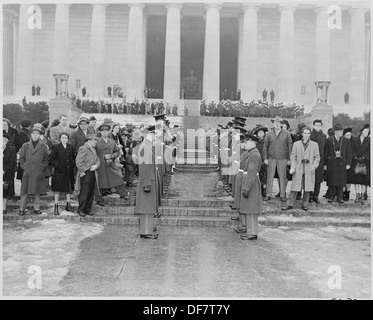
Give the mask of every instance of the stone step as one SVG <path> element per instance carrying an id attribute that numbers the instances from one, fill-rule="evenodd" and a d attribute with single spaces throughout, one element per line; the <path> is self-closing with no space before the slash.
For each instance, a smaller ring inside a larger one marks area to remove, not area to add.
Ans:
<path id="1" fill-rule="evenodd" d="M 305 211 L 298 208 L 287 211 L 283 211 L 279 208 L 268 206 L 264 206 L 262 212 L 262 216 L 287 216 L 285 215 L 296 217 L 334 217 L 338 218 L 345 217 L 360 217 L 358 216 L 370 217 L 370 210 L 365 210 L 335 209 L 324 209 L 316 208 Z M 179 207 L 163 206 L 159 208 L 159 213 L 167 217 L 229 217 L 238 213 L 234 210 L 229 207 L 219 206 L 221 207 Z M 126 216 L 134 213 L 135 206 L 128 206 L 108 205 L 108 204 L 104 206 L 94 205 L 92 209 L 92 213 L 99 215 L 107 215 Z M 53 214 L 54 207 L 53 203 L 41 204 L 41 210 L 49 214 Z M 9 214 L 18 214 L 19 206 L 15 205 L 8 205 Z M 30 204 L 26 208 L 30 214 L 32 214 L 33 208 Z M 72 203 L 75 213 L 77 212 L 78 203 Z M 64 209 L 62 206 L 59 211 L 62 213 Z"/>
<path id="2" fill-rule="evenodd" d="M 336 218 L 304 217 L 300 218 L 288 217 L 266 217 L 261 216 L 258 223 L 262 226 L 273 227 L 328 227 L 332 226 L 337 227 L 358 227 L 371 228 L 370 218 Z M 37 221 L 56 219 L 63 219 L 67 221 L 87 223 L 92 222 L 114 225 L 139 225 L 139 217 L 134 215 L 124 216 L 116 216 L 110 215 L 104 216 L 100 215 L 94 216 L 89 216 L 82 218 L 77 215 L 71 216 L 60 216 L 56 217 L 52 215 L 33 216 L 29 215 L 22 217 L 15 215 L 5 215 L 3 221 L 12 222 L 26 222 L 30 220 Z M 163 217 L 156 220 L 156 224 L 160 227 L 165 226 L 203 227 L 228 227 L 232 228 L 237 225 L 237 222 L 231 220 L 226 217 L 167 217 Z"/>
<path id="3" fill-rule="evenodd" d="M 217 169 L 191 169 L 177 168 L 175 169 L 176 171 L 174 172 L 181 173 L 196 173 L 205 174 L 209 174 L 213 172 L 216 172 Z"/>
<path id="4" fill-rule="evenodd" d="M 218 165 L 216 164 L 212 164 L 208 163 L 204 164 L 200 164 L 196 163 L 198 164 L 176 164 L 176 168 L 179 169 L 217 169 L 218 167 Z"/>

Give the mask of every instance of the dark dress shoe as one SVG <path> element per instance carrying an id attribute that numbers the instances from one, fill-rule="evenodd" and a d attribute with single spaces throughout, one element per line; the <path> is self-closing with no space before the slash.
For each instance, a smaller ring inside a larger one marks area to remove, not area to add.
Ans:
<path id="1" fill-rule="evenodd" d="M 313 198 L 313 202 L 317 203 L 315 204 L 320 204 L 320 200 L 317 198 Z"/>
<path id="2" fill-rule="evenodd" d="M 364 193 L 363 198 L 365 201 L 368 199 L 368 194 L 366 193 L 368 192 Z"/>
<path id="3" fill-rule="evenodd" d="M 105 202 L 102 200 L 98 201 L 97 200 L 97 204 L 101 206 L 105 206 Z"/>
<path id="4" fill-rule="evenodd" d="M 281 202 L 286 202 L 287 198 L 286 200 L 286 196 L 281 198 Z"/>
<path id="5" fill-rule="evenodd" d="M 337 202 L 341 204 L 345 203 L 344 202 L 342 199 L 337 199 Z"/>
<path id="6" fill-rule="evenodd" d="M 257 240 L 258 236 L 257 235 L 253 235 L 249 236 L 245 234 L 243 234 L 240 236 L 241 240 Z"/>
<path id="7" fill-rule="evenodd" d="M 77 214 L 81 217 L 86 217 L 86 214 L 79 210 L 78 209 Z"/>
<path id="8" fill-rule="evenodd" d="M 280 193 L 279 193 L 274 196 L 279 198 L 280 197 Z"/>
<path id="9" fill-rule="evenodd" d="M 247 232 L 247 229 L 243 228 L 235 227 L 234 229 L 236 233 L 241 234 L 243 234 Z"/>
<path id="10" fill-rule="evenodd" d="M 239 221 L 239 217 L 235 216 L 231 216 L 230 220 L 231 219 L 233 221 Z"/>
<path id="11" fill-rule="evenodd" d="M 40 215 L 43 213 L 39 210 L 34 210 L 33 213 L 35 215 Z"/>
<path id="12" fill-rule="evenodd" d="M 89 210 L 85 210 L 87 211 L 84 211 L 84 214 L 91 216 L 95 215 Z"/>
<path id="13" fill-rule="evenodd" d="M 141 238 L 148 239 L 156 239 L 158 238 L 158 234 L 156 233 L 157 234 L 142 235 L 140 235 Z"/>
<path id="14" fill-rule="evenodd" d="M 268 196 L 267 196 L 263 198 L 263 201 L 269 201 L 271 198 Z"/>
<path id="15" fill-rule="evenodd" d="M 68 201 L 66 204 L 65 210 L 70 212 L 74 212 L 74 210 L 70 203 Z"/>
<path id="16" fill-rule="evenodd" d="M 293 206 L 287 205 L 286 207 L 283 207 L 280 209 L 284 211 L 293 209 Z"/>
<path id="17" fill-rule="evenodd" d="M 58 208 L 59 210 L 58 204 L 55 204 L 54 207 L 54 215 L 57 216 L 59 215 L 59 211 Z"/>
<path id="18" fill-rule="evenodd" d="M 19 213 L 20 216 L 22 216 L 26 215 L 26 211 L 24 210 L 20 210 Z"/>
<path id="19" fill-rule="evenodd" d="M 308 211 L 308 207 L 306 206 L 302 206 L 302 210 L 307 211 Z"/>

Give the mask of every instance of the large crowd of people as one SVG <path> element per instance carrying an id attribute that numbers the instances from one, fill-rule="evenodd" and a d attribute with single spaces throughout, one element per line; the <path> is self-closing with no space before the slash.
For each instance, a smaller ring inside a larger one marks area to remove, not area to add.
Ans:
<path id="1" fill-rule="evenodd" d="M 304 114 L 304 107 L 295 104 L 295 103 L 286 105 L 281 102 L 277 103 L 273 103 L 259 100 L 246 103 L 241 100 L 236 103 L 230 100 L 221 100 L 216 103 L 213 101 L 207 104 L 205 100 L 203 100 L 200 105 L 200 115 L 203 116 L 232 117 L 263 117 L 272 118 L 277 115 L 282 116 L 280 117 L 294 119 Z"/>
<path id="2" fill-rule="evenodd" d="M 115 192 L 127 202 L 129 198 L 129 188 L 135 184 L 137 188 L 136 214 L 140 214 L 140 236 L 147 238 L 157 238 L 154 222 L 162 196 L 167 192 L 177 156 L 183 157 L 184 137 L 182 127 L 171 124 L 164 114 L 154 116 L 156 125 L 148 127 L 105 122 L 98 126 L 94 115 L 89 118 L 81 117 L 75 126 L 70 124 L 64 114 L 49 125 L 48 121 L 32 125 L 31 121 L 23 120 L 19 131 L 5 118 L 3 122 L 3 213 L 7 214 L 7 201 L 15 196 L 14 185 L 15 175 L 21 182 L 21 198 L 19 215 L 24 216 L 29 194 L 34 196 L 34 214 L 40 214 L 40 195 L 46 194 L 50 181 L 55 197 L 54 215 L 60 215 L 59 201 L 61 194 L 66 194 L 65 210 L 72 211 L 71 195 L 74 191 L 79 194 L 79 205 L 77 213 L 82 217 L 93 215 L 92 208 L 95 196 L 98 205 L 105 206 L 105 196 Z M 279 191 L 277 195 L 283 204 L 282 211 L 294 208 L 296 200 L 302 200 L 301 208 L 307 212 L 309 203 L 319 204 L 321 184 L 325 181 L 329 189 L 324 196 L 329 203 L 349 201 L 351 186 L 354 185 L 356 197 L 353 202 L 363 204 L 367 199 L 367 188 L 370 184 L 370 124 L 364 125 L 356 136 L 352 136 L 352 129 L 336 124 L 325 133 L 321 131 L 322 121 L 315 118 L 312 128 L 300 123 L 295 131 L 291 131 L 289 122 L 278 115 L 272 119 L 273 129 L 260 124 L 250 130 L 245 129 L 245 118 L 237 116 L 225 126 L 220 125 L 218 129 L 210 128 L 196 140 L 208 151 L 212 159 L 217 159 L 221 178 L 226 191 L 234 197 L 233 208 L 238 210 L 240 217 L 231 217 L 239 221 L 236 230 L 244 241 L 257 239 L 258 221 L 262 201 L 269 201 L 273 195 L 274 179 L 278 179 Z M 291 191 L 287 198 L 286 189 L 291 180 Z"/>
<path id="3" fill-rule="evenodd" d="M 179 115 L 178 107 L 176 104 L 172 105 L 168 103 L 164 104 L 164 101 L 150 103 L 147 99 L 143 100 L 140 102 L 137 100 L 131 103 L 124 103 L 126 102 L 116 103 L 117 102 L 109 103 L 104 101 L 84 100 L 77 99 L 76 106 L 84 112 L 88 113 L 121 114 L 144 115 L 159 115 L 161 114 L 177 116 Z"/>

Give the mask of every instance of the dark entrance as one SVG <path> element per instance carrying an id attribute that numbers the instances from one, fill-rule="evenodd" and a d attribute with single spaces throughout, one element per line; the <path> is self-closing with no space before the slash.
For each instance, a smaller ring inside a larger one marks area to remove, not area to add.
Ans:
<path id="1" fill-rule="evenodd" d="M 236 100 L 237 92 L 237 78 L 238 56 L 238 18 L 221 18 L 220 23 L 221 32 L 220 43 L 220 99 L 225 99 Z"/>
<path id="2" fill-rule="evenodd" d="M 163 99 L 164 79 L 165 52 L 166 30 L 166 16 L 148 16 L 147 27 L 147 38 L 146 61 L 146 88 L 148 89 L 147 98 L 154 98 Z"/>
<path id="3" fill-rule="evenodd" d="M 204 56 L 205 26 L 205 22 L 202 17 L 183 17 L 181 24 L 181 84 L 182 98 L 195 100 L 198 99 L 202 99 L 203 64 Z"/>

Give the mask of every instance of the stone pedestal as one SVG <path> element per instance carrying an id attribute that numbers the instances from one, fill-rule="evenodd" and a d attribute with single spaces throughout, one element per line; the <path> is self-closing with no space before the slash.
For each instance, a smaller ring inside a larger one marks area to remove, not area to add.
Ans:
<path id="1" fill-rule="evenodd" d="M 58 119 L 61 115 L 66 115 L 68 118 L 70 123 L 75 124 L 79 118 L 82 113 L 82 111 L 74 106 L 71 101 L 71 100 L 66 97 L 55 97 L 57 98 L 53 98 L 50 100 L 49 109 L 49 119 L 51 123 L 54 119 Z"/>
<path id="2" fill-rule="evenodd" d="M 69 75 L 65 74 L 56 74 L 52 75 L 54 76 L 56 83 L 56 96 L 59 97 L 67 97 L 67 80 L 69 79 Z"/>
<path id="3" fill-rule="evenodd" d="M 313 120 L 317 119 L 321 119 L 323 124 L 322 129 L 325 134 L 327 134 L 327 130 L 333 126 L 333 107 L 324 103 L 319 103 L 321 104 L 316 104 L 312 109 L 311 114 L 312 112 L 312 119 L 311 123 L 306 125 L 312 125 Z"/>

